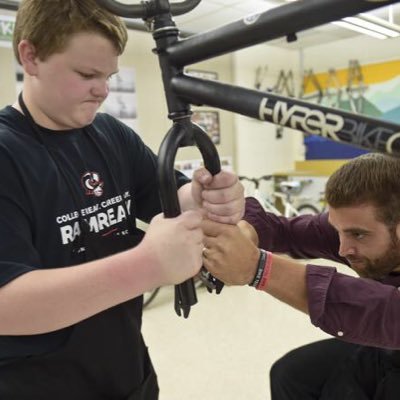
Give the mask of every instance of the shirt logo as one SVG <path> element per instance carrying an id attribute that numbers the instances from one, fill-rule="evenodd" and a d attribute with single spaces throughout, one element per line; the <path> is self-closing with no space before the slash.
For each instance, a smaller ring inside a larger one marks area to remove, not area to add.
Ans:
<path id="1" fill-rule="evenodd" d="M 101 179 L 99 174 L 96 172 L 87 172 L 82 175 L 81 181 L 82 185 L 85 190 L 85 194 L 88 196 L 93 196 L 98 197 L 102 196 L 104 183 Z"/>

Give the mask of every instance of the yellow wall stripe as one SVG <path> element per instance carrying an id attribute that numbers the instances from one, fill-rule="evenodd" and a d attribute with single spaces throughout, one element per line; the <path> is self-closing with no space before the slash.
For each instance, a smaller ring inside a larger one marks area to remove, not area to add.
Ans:
<path id="1" fill-rule="evenodd" d="M 382 63 L 369 64 L 365 65 L 361 65 L 361 69 L 363 77 L 363 82 L 367 85 L 379 83 L 387 81 L 399 76 L 400 76 L 400 60 L 395 60 Z M 342 69 L 336 70 L 336 76 L 340 85 L 343 86 L 347 86 L 348 77 L 349 75 L 347 67 L 346 69 Z M 327 85 L 329 82 L 329 76 L 328 71 L 324 73 L 316 73 L 315 75 L 322 89 L 326 89 Z M 317 90 L 310 82 L 305 89 L 305 93 L 311 93 Z M 357 82 L 354 83 L 356 87 Z"/>

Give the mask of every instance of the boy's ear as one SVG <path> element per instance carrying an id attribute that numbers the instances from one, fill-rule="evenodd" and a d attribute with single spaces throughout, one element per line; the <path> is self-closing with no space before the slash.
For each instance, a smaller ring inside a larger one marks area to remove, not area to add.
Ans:
<path id="1" fill-rule="evenodd" d="M 24 69 L 24 71 L 30 75 L 36 75 L 37 71 L 37 59 L 35 46 L 27 40 L 22 40 L 18 45 L 18 49 L 20 61 Z"/>

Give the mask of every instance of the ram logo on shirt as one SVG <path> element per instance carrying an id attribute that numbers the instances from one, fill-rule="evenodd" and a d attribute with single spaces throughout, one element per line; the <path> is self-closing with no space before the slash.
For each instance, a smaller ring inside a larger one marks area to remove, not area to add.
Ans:
<path id="1" fill-rule="evenodd" d="M 103 189 L 104 183 L 100 178 L 100 175 L 96 172 L 87 172 L 82 175 L 81 181 L 82 185 L 85 190 L 85 194 L 89 196 L 92 195 L 96 197 L 100 197 L 103 193 Z"/>

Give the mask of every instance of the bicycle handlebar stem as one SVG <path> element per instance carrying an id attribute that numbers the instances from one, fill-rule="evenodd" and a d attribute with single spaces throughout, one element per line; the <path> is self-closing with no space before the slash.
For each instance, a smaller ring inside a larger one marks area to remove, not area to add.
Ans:
<path id="1" fill-rule="evenodd" d="M 158 162 L 158 176 L 159 190 L 162 207 L 165 217 L 170 218 L 178 216 L 181 212 L 177 192 L 177 188 L 174 171 L 174 162 L 177 151 L 185 137 L 185 130 L 178 123 L 173 126 L 164 139 L 160 148 Z M 192 279 L 175 286 L 175 311 L 181 317 L 181 310 L 186 319 L 189 314 L 191 306 L 197 303 L 197 297 L 195 292 L 193 279 Z"/>
<path id="2" fill-rule="evenodd" d="M 174 170 L 174 161 L 178 148 L 187 145 L 187 141 L 188 131 L 199 149 L 203 157 L 205 167 L 214 175 L 221 170 L 220 162 L 217 151 L 209 136 L 198 126 L 190 122 L 190 117 L 173 122 L 173 126 L 164 139 L 160 147 L 158 162 L 158 176 L 160 197 L 163 211 L 166 218 L 172 218 L 177 216 L 181 213 L 177 192 L 177 188 Z M 175 310 L 178 316 L 183 315 L 186 319 L 189 314 L 191 306 L 197 303 L 197 298 L 193 278 L 175 286 Z M 214 284 L 217 294 L 222 290 L 223 284 L 219 281 L 210 275 L 208 280 Z"/>
<path id="3" fill-rule="evenodd" d="M 138 18 L 147 19 L 166 12 L 171 12 L 171 14 L 175 16 L 184 14 L 192 10 L 199 4 L 201 0 L 186 0 L 180 3 L 175 3 L 170 5 L 168 0 L 156 0 L 144 1 L 140 4 L 127 4 L 112 0 L 96 0 L 98 4 L 106 9 L 110 12 L 119 16 L 127 18 Z"/>
<path id="4" fill-rule="evenodd" d="M 158 162 L 158 174 L 160 198 L 164 214 L 167 218 L 175 217 L 180 214 L 180 209 L 175 178 L 174 165 L 175 156 L 179 147 L 183 147 L 196 145 L 202 155 L 205 166 L 212 175 L 219 173 L 221 169 L 220 161 L 217 150 L 211 139 L 204 130 L 191 122 L 191 115 L 190 104 L 174 93 L 171 88 L 171 81 L 173 77 L 183 74 L 183 68 L 172 65 L 167 57 L 166 48 L 177 41 L 179 32 L 172 19 L 171 13 L 167 12 L 155 15 L 153 35 L 156 45 L 154 52 L 158 57 L 161 70 L 164 89 L 168 110 L 168 116 L 173 122 L 173 126 L 167 134 L 160 147 Z M 180 316 L 188 317 L 191 308 L 197 301 L 193 278 L 175 286 L 175 312 Z M 224 284 L 210 275 L 209 280 L 219 294 Z"/>

